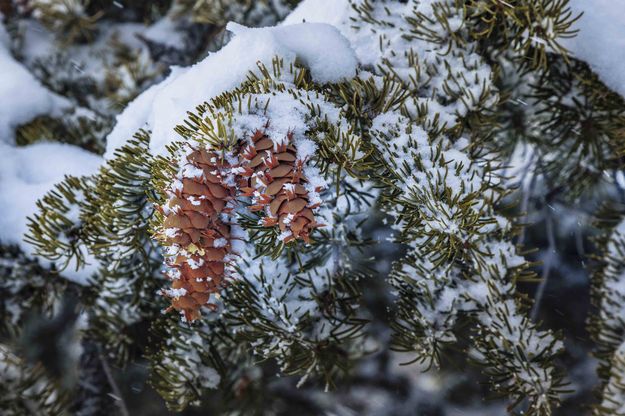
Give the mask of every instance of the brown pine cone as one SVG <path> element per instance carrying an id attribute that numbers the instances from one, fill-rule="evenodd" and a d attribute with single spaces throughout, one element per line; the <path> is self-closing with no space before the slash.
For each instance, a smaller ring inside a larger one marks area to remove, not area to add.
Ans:
<path id="1" fill-rule="evenodd" d="M 313 210 L 320 204 L 313 202 L 309 194 L 310 186 L 303 171 L 306 160 L 297 159 L 297 151 L 292 142 L 292 135 L 288 135 L 284 142 L 275 142 L 262 131 L 257 130 L 251 138 L 251 143 L 245 146 L 241 153 L 241 164 L 239 180 L 239 185 L 242 195 L 252 197 L 251 211 L 262 211 L 265 215 L 262 223 L 267 227 L 278 226 L 282 232 L 281 239 L 286 243 L 300 238 L 309 243 L 310 233 L 316 228 L 322 226 L 317 223 Z M 319 192 L 318 188 L 313 192 Z"/>
<path id="2" fill-rule="evenodd" d="M 233 256 L 231 228 L 221 215 L 229 213 L 228 202 L 234 198 L 235 187 L 226 185 L 225 176 L 230 172 L 230 167 L 223 157 L 211 150 L 193 149 L 186 157 L 187 163 L 182 167 L 179 177 L 170 185 L 168 202 L 160 208 L 164 215 L 164 220 L 158 237 L 169 247 L 166 260 L 168 268 L 166 274 L 172 282 L 171 289 L 166 289 L 161 292 L 172 300 L 169 310 L 174 309 L 178 311 L 190 322 L 200 317 L 200 311 L 203 306 L 215 308 L 214 304 L 210 303 L 211 295 L 216 294 L 224 287 L 231 272 L 229 263 Z"/>

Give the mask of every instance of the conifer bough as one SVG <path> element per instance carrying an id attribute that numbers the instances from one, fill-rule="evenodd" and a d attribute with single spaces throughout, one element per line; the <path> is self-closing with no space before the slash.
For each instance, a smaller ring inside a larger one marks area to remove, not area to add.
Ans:
<path id="1" fill-rule="evenodd" d="M 276 371 L 257 363 L 275 361 L 280 374 L 298 376 L 296 387 L 319 378 L 328 389 L 373 352 L 395 350 L 428 368 L 445 367 L 449 355 L 477 364 L 493 393 L 506 399 L 509 410 L 536 416 L 551 416 L 566 393 L 565 378 L 557 357 L 565 350 L 562 336 L 530 318 L 527 298 L 517 292 L 516 282 L 535 278 L 516 237 L 520 229 L 515 217 L 503 209 L 512 191 L 504 173 L 505 160 L 521 145 L 530 146 L 539 162 L 533 167 L 547 183 L 551 172 L 577 170 L 578 159 L 595 172 L 614 167 L 621 150 L 622 98 L 611 95 L 595 76 L 582 82 L 571 77 L 577 69 L 590 74 L 590 68 L 567 56 L 560 41 L 573 35 L 575 19 L 564 0 L 379 1 L 353 0 L 342 23 L 285 25 L 256 31 L 233 25 L 235 36 L 225 48 L 189 70 L 172 73 L 171 79 L 129 106 L 154 129 L 127 142 L 111 133 L 107 160 L 97 175 L 68 179 L 41 200 L 28 237 L 43 256 L 65 264 L 97 261 L 95 294 L 83 301 L 93 327 L 86 332 L 122 363 L 128 353 L 111 346 L 116 327 L 122 328 L 129 344 L 133 341 L 129 327 L 148 322 L 156 339 L 164 341 L 148 352 L 154 387 L 176 411 L 200 400 L 207 389 L 221 388 L 225 395 L 261 397 Z M 625 367 L 621 300 L 623 239 L 622 225 L 611 237 L 610 260 L 598 275 L 595 300 L 601 310 L 593 324 L 605 397 L 595 412 L 602 415 L 621 411 Z M 382 279 L 368 255 L 361 254 L 374 240 L 374 226 L 392 233 L 392 268 Z M 154 285 L 170 284 L 160 291 L 183 319 L 158 313 L 164 301 L 154 302 Z M 243 415 L 256 409 L 244 399 L 227 404 Z M 246 14 L 277 2 L 239 2 Z M 183 11 L 226 1 L 181 1 Z M 378 317 L 367 304 L 371 294 L 385 299 Z M 365 292 L 384 279 L 394 296 L 382 289 Z M 22 129 L 24 139 L 35 137 L 35 125 Z M 157 271 L 164 259 L 168 284 Z M 179 112 L 166 122 L 171 104 Z M 572 136 L 580 123 L 591 126 Z M 533 105 L 513 106 L 513 99 Z M 371 335 L 381 326 L 385 336 Z M 591 159 L 585 148 L 595 149 Z"/>

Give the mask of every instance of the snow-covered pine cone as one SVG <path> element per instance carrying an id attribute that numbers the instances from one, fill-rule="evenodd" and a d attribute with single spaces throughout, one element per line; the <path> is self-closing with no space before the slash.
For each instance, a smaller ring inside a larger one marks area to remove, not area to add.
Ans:
<path id="1" fill-rule="evenodd" d="M 214 151 L 203 149 L 193 149 L 186 156 L 186 162 L 171 185 L 168 193 L 170 197 L 167 203 L 160 207 L 164 215 L 160 238 L 168 248 L 166 255 L 167 275 L 172 282 L 171 289 L 166 289 L 161 292 L 171 300 L 171 309 L 177 310 L 190 322 L 200 317 L 200 311 L 203 306 L 214 308 L 214 304 L 210 302 L 212 294 L 218 294 L 232 273 L 230 264 L 234 254 L 232 244 L 233 239 L 231 225 L 223 218 L 229 211 L 228 202 L 234 199 L 235 188 L 226 184 L 226 177 L 230 171 L 230 166 L 226 160 Z"/>
<path id="2" fill-rule="evenodd" d="M 242 195 L 252 197 L 251 211 L 260 211 L 264 212 L 263 225 L 267 227 L 278 226 L 282 232 L 280 237 L 285 243 L 293 240 L 300 239 L 309 242 L 310 233 L 316 228 L 321 226 L 316 220 L 313 210 L 319 205 L 318 198 L 311 198 L 311 193 L 317 193 L 321 189 L 312 189 L 304 174 L 305 160 L 299 159 L 291 135 L 280 141 L 274 141 L 262 131 L 257 130 L 251 138 L 251 142 L 245 146 L 241 152 L 241 163 L 239 185 Z"/>
<path id="3" fill-rule="evenodd" d="M 172 301 L 170 309 L 178 310 L 189 321 L 199 319 L 202 306 L 214 307 L 210 297 L 219 293 L 234 272 L 233 258 L 237 255 L 235 236 L 241 230 L 228 216 L 237 197 L 246 196 L 252 199 L 250 210 L 263 212 L 263 225 L 267 227 L 280 227 L 282 240 L 286 242 L 301 239 L 308 243 L 311 231 L 320 226 L 317 221 L 313 210 L 319 205 L 319 188 L 315 188 L 308 180 L 304 173 L 306 158 L 299 158 L 291 134 L 281 142 L 275 142 L 261 131 L 256 131 L 249 144 L 240 146 L 238 159 L 228 160 L 213 150 L 193 147 L 182 159 L 186 160 L 168 189 L 169 200 L 160 207 L 164 218 L 157 238 L 167 247 L 166 256 L 167 274 L 172 287 L 161 292 Z"/>

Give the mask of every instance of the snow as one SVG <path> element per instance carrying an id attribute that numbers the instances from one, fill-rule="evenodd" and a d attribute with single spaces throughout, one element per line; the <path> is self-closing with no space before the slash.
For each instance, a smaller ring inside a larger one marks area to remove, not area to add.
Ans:
<path id="1" fill-rule="evenodd" d="M 67 175 L 81 176 L 94 174 L 101 164 L 102 158 L 75 146 L 59 143 L 39 143 L 24 147 L 13 147 L 6 144 L 0 143 L 0 154 L 4 160 L 0 164 L 0 204 L 3 208 L 3 214 L 0 218 L 0 243 L 18 245 L 26 254 L 33 255 L 34 247 L 23 241 L 23 237 L 27 230 L 27 217 L 34 215 L 37 211 L 36 202 Z M 88 278 L 97 266 L 93 258 L 87 257 L 88 267 L 77 272 L 71 263 L 63 272 L 64 276 L 78 283 L 85 284 Z"/>
<path id="2" fill-rule="evenodd" d="M 184 45 L 184 41 L 182 33 L 176 30 L 177 24 L 171 17 L 167 16 L 159 20 L 143 31 L 142 36 L 151 40 L 174 48 L 183 49 Z"/>
<path id="3" fill-rule="evenodd" d="M 78 176 L 95 173 L 101 162 L 100 157 L 74 146 L 58 143 L 39 143 L 26 147 L 12 147 L 0 143 L 0 153 L 3 157 L 3 161 L 0 165 L 0 204 L 3 208 L 3 214 L 0 218 L 0 242 L 14 244 L 22 244 L 23 249 L 30 247 L 22 243 L 22 236 L 27 229 L 26 224 L 26 217 L 36 213 L 36 201 L 46 193 L 56 183 L 61 181 L 66 174 Z"/>
<path id="4" fill-rule="evenodd" d="M 340 28 L 344 23 L 348 21 L 349 15 L 351 8 L 348 0 L 304 0 L 284 19 L 283 24 L 288 25 L 305 22 L 314 23 L 326 23 Z"/>
<path id="5" fill-rule="evenodd" d="M 0 101 L 3 105 L 0 109 L 0 142 L 12 143 L 14 139 L 14 129 L 20 125 L 27 122 L 37 116 L 44 114 L 57 113 L 58 109 L 65 104 L 65 100 L 45 89 L 31 73 L 13 58 L 9 50 L 9 36 L 0 21 Z"/>
<path id="6" fill-rule="evenodd" d="M 606 85 L 623 96 L 625 96 L 625 0 L 570 0 L 570 5 L 575 14 L 583 13 L 582 17 L 576 22 L 575 28 L 580 30 L 575 38 L 564 40 L 563 45 L 572 52 L 573 56 L 586 61 Z"/>
<path id="7" fill-rule="evenodd" d="M 132 102 L 117 118 L 117 125 L 107 138 L 107 149 L 105 157 L 112 157 L 114 150 L 123 145 L 140 127 L 152 130 L 151 149 L 154 154 L 165 154 L 167 145 L 176 140 L 173 128 L 183 121 L 188 111 L 218 95 L 234 88 L 245 80 L 250 71 L 257 71 L 259 62 L 270 68 L 274 57 L 279 56 L 284 59 L 285 67 L 297 60 L 308 66 L 314 80 L 322 83 L 335 82 L 355 76 L 357 63 L 355 55 L 348 42 L 334 26 L 320 23 L 299 24 L 258 29 L 251 29 L 235 24 L 229 24 L 228 29 L 236 35 L 226 46 L 193 66 L 186 68 L 175 68 L 167 79 L 149 89 Z"/>
<path id="8" fill-rule="evenodd" d="M 228 24 L 227 29 L 234 34 L 243 42 L 248 42 L 252 39 L 265 38 L 270 46 L 276 49 L 275 54 L 291 60 L 298 59 L 310 70 L 313 80 L 321 83 L 336 82 L 354 77 L 356 73 L 357 60 L 348 40 L 340 34 L 339 30 L 331 25 L 320 23 L 308 23 L 280 26 L 271 29 L 263 28 L 248 28 L 232 22 Z"/>
<path id="9" fill-rule="evenodd" d="M 58 53 L 58 40 L 56 36 L 38 21 L 34 19 L 25 19 L 20 21 L 17 29 L 21 38 L 19 47 L 20 57 L 25 65 L 32 70 L 39 65 L 59 68 L 62 72 L 67 71 L 62 76 L 74 78 L 82 78 L 86 76 L 93 79 L 98 85 L 102 85 L 111 74 L 111 67 L 115 67 L 121 71 L 118 75 L 127 87 L 135 83 L 131 74 L 127 73 L 128 69 L 125 64 L 119 65 L 120 61 L 114 52 L 116 44 L 122 43 L 133 51 L 137 53 L 138 61 L 134 63 L 139 67 L 147 66 L 154 67 L 155 63 L 151 61 L 146 44 L 137 36 L 147 33 L 151 36 L 165 36 L 167 28 L 157 27 L 153 30 L 140 23 L 123 23 L 112 25 L 103 25 L 96 40 L 92 43 L 82 44 L 69 44 L 63 47 L 62 52 Z M 89 104 L 91 108 L 105 114 L 113 115 L 116 111 L 105 98 L 96 100 Z M 178 39 L 178 33 L 170 32 L 169 38 L 171 43 Z M 56 77 L 50 81 L 55 82 Z"/>
<path id="10" fill-rule="evenodd" d="M 37 210 L 36 202 L 67 174 L 77 176 L 95 173 L 102 161 L 100 157 L 74 146 L 58 143 L 39 143 L 25 147 L 14 147 L 14 128 L 42 114 L 59 115 L 67 104 L 66 100 L 43 87 L 27 69 L 13 58 L 9 50 L 9 37 L 3 25 L 0 23 L 0 112 L 0 204 L 3 208 L 3 214 L 0 218 L 0 243 L 18 245 L 27 255 L 33 255 L 34 248 L 22 240 L 27 228 L 27 217 L 32 216 Z M 63 275 L 67 278 L 81 284 L 85 284 L 97 265 L 91 257 L 86 258 L 90 265 L 77 272 L 71 263 Z"/>

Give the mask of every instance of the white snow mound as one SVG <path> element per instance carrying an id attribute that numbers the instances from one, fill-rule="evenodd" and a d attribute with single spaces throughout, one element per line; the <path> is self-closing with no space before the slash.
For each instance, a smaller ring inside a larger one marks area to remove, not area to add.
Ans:
<path id="1" fill-rule="evenodd" d="M 250 71 L 257 71 L 259 62 L 270 68 L 272 60 L 276 55 L 283 58 L 286 66 L 296 61 L 308 67 L 314 80 L 321 83 L 336 82 L 352 77 L 356 74 L 357 61 L 356 56 L 348 41 L 336 27 L 322 23 L 308 23 L 253 29 L 231 23 L 226 28 L 235 35 L 226 46 L 193 66 L 186 68 L 175 68 L 167 79 L 149 89 L 132 102 L 117 118 L 117 125 L 107 138 L 107 149 L 105 157 L 112 157 L 114 150 L 123 145 L 141 127 L 152 131 L 151 150 L 154 154 L 166 154 L 166 146 L 177 139 L 173 129 L 185 119 L 187 111 L 194 110 L 195 106 L 236 87 L 245 80 Z"/>

